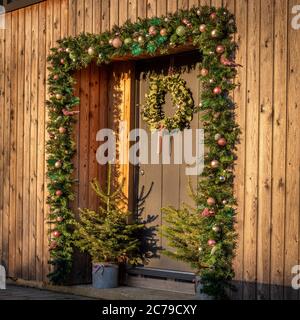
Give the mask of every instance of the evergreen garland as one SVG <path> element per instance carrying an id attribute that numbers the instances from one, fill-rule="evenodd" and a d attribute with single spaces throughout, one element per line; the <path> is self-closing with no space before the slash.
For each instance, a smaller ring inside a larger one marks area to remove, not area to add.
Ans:
<path id="1" fill-rule="evenodd" d="M 201 78 L 203 87 L 201 101 L 206 139 L 206 144 L 209 150 L 205 162 L 205 170 L 198 186 L 197 207 L 197 215 L 201 228 L 195 220 L 187 218 L 181 221 L 191 221 L 192 234 L 199 233 L 199 242 L 204 253 L 199 254 L 196 266 L 200 265 L 199 260 L 204 261 L 208 267 L 199 271 L 205 284 L 204 289 L 209 293 L 215 294 L 215 288 L 223 288 L 222 283 L 232 277 L 231 262 L 235 242 L 234 227 L 233 167 L 234 159 L 233 151 L 238 137 L 238 129 L 234 119 L 234 106 L 228 92 L 236 87 L 233 81 L 236 74 L 236 66 L 233 61 L 236 45 L 232 38 L 236 28 L 234 17 L 226 8 L 204 7 L 182 10 L 168 16 L 140 19 L 135 24 L 128 21 L 122 26 L 114 26 L 111 32 L 105 32 L 99 35 L 83 33 L 75 37 L 69 37 L 59 40 L 57 48 L 52 48 L 48 58 L 50 73 L 48 79 L 50 97 L 47 103 L 49 114 L 48 128 L 49 138 L 47 142 L 48 166 L 47 170 L 50 212 L 49 219 L 50 227 L 50 263 L 54 266 L 54 270 L 49 276 L 53 283 L 64 283 L 72 266 L 72 253 L 74 213 L 69 209 L 69 202 L 74 199 L 73 156 L 76 150 L 73 138 L 73 127 L 78 112 L 73 110 L 80 100 L 74 96 L 74 83 L 73 72 L 86 67 L 92 60 L 96 60 L 97 64 L 108 63 L 116 56 L 137 56 L 142 54 L 157 55 L 167 53 L 171 48 L 191 42 L 203 54 L 202 67 L 199 77 Z M 211 256 L 206 242 L 208 238 L 216 243 L 216 255 Z M 222 225 L 222 232 L 218 234 L 212 233 L 212 226 L 217 223 Z M 216 202 L 208 206 L 207 201 L 208 197 L 213 198 Z M 213 216 L 202 215 L 203 212 L 215 212 Z"/>

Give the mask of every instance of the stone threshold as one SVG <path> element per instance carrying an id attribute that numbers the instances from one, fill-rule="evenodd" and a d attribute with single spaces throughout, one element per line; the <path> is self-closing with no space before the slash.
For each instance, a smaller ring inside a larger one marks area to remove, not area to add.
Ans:
<path id="1" fill-rule="evenodd" d="M 37 288 L 43 290 L 47 290 L 60 293 L 70 294 L 93 298 L 93 299 L 106 300 L 200 300 L 201 298 L 197 296 L 183 293 L 160 290 L 153 289 L 123 286 L 117 288 L 109 289 L 98 289 L 94 288 L 90 285 L 59 286 L 53 285 L 43 282 L 23 280 L 24 279 L 7 279 L 7 284 L 22 286 L 26 287 Z"/>

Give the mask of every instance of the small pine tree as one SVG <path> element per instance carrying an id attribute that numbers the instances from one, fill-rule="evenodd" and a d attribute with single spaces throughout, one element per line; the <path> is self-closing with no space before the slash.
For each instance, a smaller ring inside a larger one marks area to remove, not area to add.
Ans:
<path id="1" fill-rule="evenodd" d="M 124 204 L 126 204 L 127 200 L 122 191 L 123 184 L 119 185 L 114 192 L 112 189 L 112 171 L 110 163 L 108 169 L 108 174 L 107 185 L 104 191 L 95 179 L 91 184 L 92 188 L 96 193 L 100 200 L 100 205 L 97 212 L 88 208 L 80 209 L 80 220 L 75 223 L 75 230 L 74 235 L 75 241 L 75 245 L 82 251 L 88 252 L 91 256 L 93 262 L 128 263 L 133 264 L 137 264 L 143 261 L 143 256 L 140 249 L 140 233 L 145 228 L 144 224 L 139 222 L 130 222 L 132 213 L 124 208 Z"/>

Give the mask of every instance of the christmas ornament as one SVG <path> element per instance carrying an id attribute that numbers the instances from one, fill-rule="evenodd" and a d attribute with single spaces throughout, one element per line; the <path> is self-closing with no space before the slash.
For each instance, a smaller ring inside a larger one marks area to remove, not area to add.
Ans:
<path id="1" fill-rule="evenodd" d="M 62 163 L 59 159 L 55 164 L 55 168 L 61 168 L 62 167 Z"/>
<path id="2" fill-rule="evenodd" d="M 60 61 L 61 64 L 64 64 L 65 62 L 66 61 L 62 58 Z"/>
<path id="3" fill-rule="evenodd" d="M 108 41 L 111 46 L 113 42 L 113 38 L 110 38 L 112 39 L 108 39 L 110 40 Z"/>
<path id="4" fill-rule="evenodd" d="M 124 40 L 124 44 L 127 46 L 128 46 L 132 43 L 132 39 L 131 38 L 127 38 Z"/>
<path id="5" fill-rule="evenodd" d="M 51 250 L 55 250 L 56 249 L 58 245 L 57 241 L 52 241 L 50 244 L 49 249 Z"/>
<path id="6" fill-rule="evenodd" d="M 225 138 L 220 138 L 219 140 L 218 138 L 217 144 L 222 147 L 226 146 L 227 142 Z"/>
<path id="7" fill-rule="evenodd" d="M 66 128 L 62 127 L 58 127 L 60 128 L 58 130 L 60 134 L 64 134 L 66 132 Z"/>
<path id="8" fill-rule="evenodd" d="M 149 35 L 154 36 L 157 34 L 157 30 L 155 26 L 150 26 L 148 30 Z"/>
<path id="9" fill-rule="evenodd" d="M 199 27 L 199 31 L 203 33 L 206 32 L 206 25 L 205 24 L 201 24 Z"/>
<path id="10" fill-rule="evenodd" d="M 212 239 L 208 240 L 208 245 L 211 246 L 215 246 L 216 245 L 216 241 Z"/>
<path id="11" fill-rule="evenodd" d="M 178 26 L 176 29 L 176 33 L 179 37 L 183 37 L 185 35 L 186 31 L 185 27 L 183 26 Z"/>
<path id="12" fill-rule="evenodd" d="M 218 95 L 222 93 L 222 89 L 220 87 L 216 87 L 215 89 L 214 87 L 213 93 L 216 95 Z"/>
<path id="13" fill-rule="evenodd" d="M 201 248 L 200 246 L 198 249 L 199 252 L 202 252 L 203 250 L 202 246 Z"/>
<path id="14" fill-rule="evenodd" d="M 145 40 L 143 36 L 139 36 L 137 39 L 138 43 L 140 44 L 144 44 Z"/>
<path id="15" fill-rule="evenodd" d="M 217 14 L 214 12 L 210 14 L 210 18 L 211 20 L 215 20 L 217 18 Z"/>
<path id="16" fill-rule="evenodd" d="M 160 35 L 163 37 L 165 37 L 167 34 L 168 33 L 166 28 L 162 28 L 160 31 Z"/>
<path id="17" fill-rule="evenodd" d="M 189 20 L 187 18 L 183 18 L 185 19 L 182 19 L 182 23 L 186 25 L 189 24 Z"/>
<path id="18" fill-rule="evenodd" d="M 200 72 L 202 74 L 200 75 L 204 77 L 207 76 L 209 72 L 206 68 L 202 68 Z"/>
<path id="19" fill-rule="evenodd" d="M 214 198 L 210 197 L 207 199 L 207 204 L 210 206 L 212 206 L 216 204 L 216 202 Z"/>
<path id="20" fill-rule="evenodd" d="M 215 80 L 213 79 L 209 79 L 209 83 L 212 84 L 216 83 L 215 82 Z"/>
<path id="21" fill-rule="evenodd" d="M 223 205 L 227 205 L 228 201 L 227 203 L 227 200 L 223 200 L 222 203 Z"/>
<path id="22" fill-rule="evenodd" d="M 219 166 L 219 161 L 217 160 L 212 160 L 211 163 L 211 167 L 214 168 L 218 168 Z"/>
<path id="23" fill-rule="evenodd" d="M 218 32 L 215 28 L 213 31 L 212 29 L 211 35 L 213 38 L 217 38 L 218 36 Z"/>
<path id="24" fill-rule="evenodd" d="M 62 95 L 58 93 L 55 95 L 55 97 L 57 100 L 61 100 L 62 99 Z"/>
<path id="25" fill-rule="evenodd" d="M 220 176 L 219 178 L 220 182 L 225 182 L 226 181 L 226 177 L 224 176 Z"/>
<path id="26" fill-rule="evenodd" d="M 196 12 L 199 17 L 201 15 L 201 11 L 200 10 L 196 10 L 198 11 Z"/>
<path id="27" fill-rule="evenodd" d="M 123 43 L 122 41 L 119 37 L 115 37 L 112 41 L 112 46 L 117 49 L 121 47 Z"/>
<path id="28" fill-rule="evenodd" d="M 58 238 L 62 235 L 61 234 L 58 230 L 54 230 L 56 231 L 53 231 L 52 235 L 54 238 Z"/>
<path id="29" fill-rule="evenodd" d="M 60 223 L 60 222 L 64 221 L 64 218 L 60 216 L 59 215 L 56 219 L 56 221 Z"/>
<path id="30" fill-rule="evenodd" d="M 217 135 L 216 133 L 214 137 L 215 141 L 217 141 L 222 138 L 221 134 L 217 133 Z"/>
<path id="31" fill-rule="evenodd" d="M 55 194 L 57 194 L 55 195 L 59 197 L 62 196 L 63 192 L 61 190 L 57 190 Z"/>
<path id="32" fill-rule="evenodd" d="M 202 211 L 201 216 L 204 217 L 212 217 L 216 214 L 215 213 L 214 211 L 207 208 L 206 208 Z"/>
<path id="33" fill-rule="evenodd" d="M 216 47 L 216 51 L 219 55 L 220 54 L 224 53 L 225 49 L 223 45 L 219 45 Z"/>
<path id="34" fill-rule="evenodd" d="M 59 78 L 59 76 L 58 75 L 54 75 L 53 78 L 54 80 L 58 80 Z"/>
<path id="35" fill-rule="evenodd" d="M 94 56 L 95 55 L 95 51 L 93 47 L 89 47 L 91 48 L 88 48 L 88 53 L 90 56 Z"/>
<path id="36" fill-rule="evenodd" d="M 71 111 L 64 109 L 62 109 L 63 114 L 66 116 L 72 116 L 80 113 L 80 111 L 74 110 L 75 111 Z"/>
<path id="37" fill-rule="evenodd" d="M 217 225 L 213 226 L 212 230 L 217 233 L 219 233 L 221 231 L 221 227 Z"/>
<path id="38" fill-rule="evenodd" d="M 65 50 L 68 54 L 69 53 L 71 52 L 70 48 L 66 48 Z"/>
<path id="39" fill-rule="evenodd" d="M 59 49 L 58 47 L 58 52 L 60 53 L 64 51 L 64 49 L 60 47 Z"/>

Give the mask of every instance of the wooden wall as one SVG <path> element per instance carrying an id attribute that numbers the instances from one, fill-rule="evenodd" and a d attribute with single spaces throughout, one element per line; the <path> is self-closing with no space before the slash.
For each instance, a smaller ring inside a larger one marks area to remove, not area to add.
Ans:
<path id="1" fill-rule="evenodd" d="M 233 93 L 237 106 L 237 118 L 242 130 L 241 142 L 238 148 L 238 159 L 236 169 L 236 193 L 238 200 L 237 230 L 239 235 L 239 242 L 235 261 L 236 281 L 242 281 L 236 297 L 247 299 L 280 299 L 299 298 L 299 292 L 289 289 L 292 277 L 291 270 L 293 265 L 299 264 L 299 241 L 300 203 L 299 199 L 300 133 L 298 126 L 300 119 L 300 111 L 298 99 L 300 70 L 300 61 L 297 54 L 300 49 L 300 32 L 291 28 L 292 6 L 298 4 L 295 0 L 111 0 L 49 0 L 6 15 L 6 31 L 0 29 L 0 259 L 8 268 L 9 276 L 43 281 L 48 273 L 47 228 L 45 221 L 48 211 L 45 201 L 47 194 L 45 187 L 45 155 L 44 151 L 46 114 L 44 104 L 47 95 L 45 81 L 47 74 L 45 58 L 50 48 L 55 45 L 55 40 L 67 35 L 75 35 L 83 31 L 98 33 L 112 27 L 116 23 L 122 24 L 127 18 L 147 17 L 175 11 L 179 8 L 186 8 L 195 4 L 227 5 L 236 15 L 238 26 L 237 40 L 240 46 L 237 57 L 239 63 L 243 65 L 239 70 L 238 82 L 242 85 Z M 79 188 L 81 180 L 86 173 L 79 170 Z M 87 86 L 86 82 L 81 78 L 82 87 Z M 80 117 L 88 116 L 82 113 Z"/>

